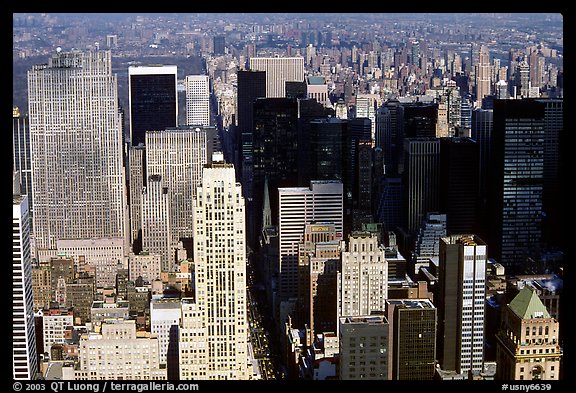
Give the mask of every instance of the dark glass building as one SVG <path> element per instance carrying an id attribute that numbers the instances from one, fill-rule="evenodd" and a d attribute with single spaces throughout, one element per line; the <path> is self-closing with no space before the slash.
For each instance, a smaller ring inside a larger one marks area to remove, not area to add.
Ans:
<path id="1" fill-rule="evenodd" d="M 145 145 L 145 132 L 149 130 L 163 130 L 170 127 L 176 127 L 178 120 L 177 68 L 171 65 L 154 65 L 150 66 L 129 66 L 129 90 L 130 140 L 133 147 L 141 143 Z"/>
<path id="2" fill-rule="evenodd" d="M 440 158 L 439 211 L 446 214 L 446 228 L 447 234 L 460 233 L 478 233 L 478 210 L 479 144 L 470 138 L 458 137 L 440 138 Z"/>
<path id="3" fill-rule="evenodd" d="M 489 184 L 488 215 L 489 219 L 491 256 L 506 268 L 506 273 L 517 274 L 525 272 L 527 258 L 536 256 L 541 249 L 543 221 L 544 160 L 545 148 L 545 107 L 543 103 L 530 99 L 521 99 L 517 100 L 494 100 L 494 124 L 492 140 L 492 154 Z"/>
<path id="4" fill-rule="evenodd" d="M 233 145 L 237 146 L 237 151 L 235 155 L 237 158 L 236 169 L 243 186 L 243 190 L 246 197 L 251 197 L 248 193 L 250 188 L 246 183 L 251 179 L 252 163 L 252 141 L 254 101 L 258 98 L 262 98 L 266 97 L 266 71 L 246 71 L 240 70 L 237 74 L 237 119 L 238 125 L 236 131 L 236 139 Z"/>

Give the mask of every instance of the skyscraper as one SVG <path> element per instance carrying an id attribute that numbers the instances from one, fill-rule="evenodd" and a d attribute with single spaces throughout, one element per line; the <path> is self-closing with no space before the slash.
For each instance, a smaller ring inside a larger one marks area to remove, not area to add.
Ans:
<path id="1" fill-rule="evenodd" d="M 13 219 L 12 223 L 13 243 L 13 268 L 12 272 L 13 282 L 11 289 L 13 293 L 12 348 L 13 379 L 30 380 L 35 378 L 38 371 L 38 356 L 36 350 L 35 319 L 33 305 L 32 280 L 32 270 L 30 250 L 30 222 L 28 216 L 28 197 L 24 195 L 13 195 Z"/>
<path id="2" fill-rule="evenodd" d="M 257 98 L 266 98 L 266 75 L 265 71 L 247 71 L 239 70 L 237 74 L 237 123 L 236 144 L 237 148 L 236 161 L 237 170 L 243 185 L 245 194 L 250 188 L 247 182 L 252 178 L 252 150 L 254 103 Z"/>
<path id="3" fill-rule="evenodd" d="M 132 66 L 128 67 L 130 140 L 133 147 L 145 142 L 145 132 L 149 130 L 163 130 L 169 127 L 176 127 L 178 123 L 177 65 L 151 65 L 147 66 Z"/>
<path id="4" fill-rule="evenodd" d="M 218 35 L 213 37 L 213 51 L 215 55 L 224 55 L 225 53 L 225 36 L 221 35 Z"/>
<path id="5" fill-rule="evenodd" d="M 504 266 L 507 272 L 519 274 L 524 270 L 527 257 L 532 256 L 541 248 L 542 235 L 545 137 L 544 124 L 545 112 L 543 103 L 530 99 L 519 99 L 517 100 L 496 100 L 494 106 L 494 118 L 492 138 L 492 152 L 488 201 L 491 256 Z"/>
<path id="6" fill-rule="evenodd" d="M 183 126 L 156 131 L 146 131 L 146 172 L 149 176 L 158 175 L 162 177 L 163 185 L 168 188 L 168 193 L 170 201 L 170 232 L 172 237 L 171 242 L 175 246 L 181 238 L 191 238 L 193 233 L 193 208 L 190 202 L 196 195 L 197 188 L 200 184 L 204 165 L 211 162 L 213 146 L 217 131 L 214 127 Z"/>
<path id="7" fill-rule="evenodd" d="M 186 99 L 186 124 L 190 126 L 210 126 L 210 100 L 209 77 L 208 75 L 186 75 L 185 81 Z"/>
<path id="8" fill-rule="evenodd" d="M 374 312 L 383 312 L 385 308 L 385 302 L 388 296 L 388 271 L 384 248 L 380 245 L 376 234 L 368 232 L 353 232 L 346 243 L 346 250 L 342 251 L 341 271 L 339 273 L 338 302 L 338 316 L 357 316 L 370 315 Z"/>
<path id="9" fill-rule="evenodd" d="M 477 225 L 479 213 L 478 197 L 479 191 L 479 144 L 470 138 L 456 137 L 440 139 L 439 211 L 446 214 L 446 229 L 448 234 L 457 233 L 477 233 L 478 229 Z"/>
<path id="10" fill-rule="evenodd" d="M 394 299 L 386 301 L 387 314 L 390 330 L 392 346 L 389 350 L 391 374 L 391 380 L 432 380 L 435 374 L 437 319 L 437 309 L 429 299 Z"/>
<path id="11" fill-rule="evenodd" d="M 440 366 L 443 370 L 450 370 L 460 374 L 465 374 L 471 371 L 482 371 L 484 359 L 484 319 L 485 309 L 487 245 L 482 239 L 475 235 L 463 234 L 455 234 L 441 238 L 440 245 L 439 275 L 438 280 L 439 285 L 438 314 L 439 327 L 438 336 L 438 358 Z"/>
<path id="12" fill-rule="evenodd" d="M 13 170 L 18 172 L 18 181 L 20 182 L 21 194 L 28 196 L 29 210 L 29 215 L 33 216 L 32 186 L 30 151 L 30 138 L 29 119 L 28 115 L 22 113 L 18 107 L 13 107 L 13 150 Z"/>
<path id="13" fill-rule="evenodd" d="M 34 232 L 37 249 L 55 249 L 57 239 L 82 238 L 127 237 L 126 203 L 121 118 L 118 105 L 117 78 L 112 73 L 111 53 L 107 51 L 83 52 L 54 53 L 45 65 L 35 65 L 28 73 L 28 81 L 33 195 L 34 199 Z"/>
<path id="14" fill-rule="evenodd" d="M 503 380 L 560 380 L 560 372 L 562 353 L 558 343 L 559 331 L 559 322 L 553 318 L 537 295 L 536 290 L 526 285 L 503 310 L 501 327 L 496 336 L 497 340 L 497 378 Z"/>
<path id="15" fill-rule="evenodd" d="M 341 236 L 343 229 L 343 189 L 341 181 L 334 180 L 330 181 L 311 181 L 309 187 L 278 188 L 279 202 L 279 286 L 279 297 L 283 300 L 298 296 L 298 245 L 303 239 L 305 225 L 316 222 L 334 223 L 337 236 Z"/>
<path id="16" fill-rule="evenodd" d="M 252 142 L 252 164 L 251 189 L 247 189 L 247 195 L 251 196 L 250 211 L 256 212 L 248 217 L 249 241 L 254 242 L 254 236 L 260 234 L 261 226 L 258 214 L 262 211 L 262 203 L 264 179 L 267 175 L 270 188 L 270 201 L 272 212 L 272 222 L 275 226 L 278 221 L 278 196 L 276 189 L 280 187 L 295 187 L 298 183 L 298 159 L 299 155 L 298 142 L 298 117 L 299 109 L 298 100 L 294 98 L 258 98 L 254 104 L 254 124 Z"/>
<path id="17" fill-rule="evenodd" d="M 179 331 L 180 353 L 180 379 L 248 379 L 250 375 L 248 368 L 248 327 L 246 311 L 246 254 L 244 201 L 240 184 L 236 182 L 234 165 L 223 162 L 221 157 L 215 155 L 212 164 L 204 167 L 201 185 L 198 189 L 194 204 L 195 214 L 194 231 L 195 299 L 182 299 L 182 318 Z"/>
<path id="18" fill-rule="evenodd" d="M 266 71 L 266 97 L 273 98 L 285 97 L 285 81 L 291 81 L 304 82 L 304 57 L 251 57 L 249 60 L 250 66 L 250 70 Z"/>
<path id="19" fill-rule="evenodd" d="M 147 252 L 161 255 L 161 271 L 174 271 L 175 267 L 174 249 L 176 245 L 171 234 L 170 211 L 171 213 L 170 198 L 170 190 L 165 184 L 161 175 L 156 174 L 148 176 L 146 187 L 142 189 L 141 202 L 142 238 L 142 249 Z"/>
<path id="20" fill-rule="evenodd" d="M 475 83 L 476 85 L 476 107 L 482 107 L 482 99 L 486 96 L 490 95 L 491 91 L 490 89 L 491 85 L 490 58 L 490 54 L 489 49 L 485 45 L 481 45 L 479 51 L 479 60 L 476 69 L 475 77 L 476 77 Z"/>
<path id="21" fill-rule="evenodd" d="M 404 181 L 404 225 L 409 235 L 413 234 L 420 226 L 427 213 L 430 212 L 438 211 L 438 201 L 440 145 L 440 140 L 434 137 L 430 138 L 406 138 L 404 144 L 405 148 Z"/>

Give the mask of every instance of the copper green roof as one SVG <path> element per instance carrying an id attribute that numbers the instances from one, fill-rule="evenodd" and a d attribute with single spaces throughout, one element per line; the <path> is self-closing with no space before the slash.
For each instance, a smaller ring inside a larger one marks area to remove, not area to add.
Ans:
<path id="1" fill-rule="evenodd" d="M 546 308 L 538 296 L 535 290 L 528 286 L 524 286 L 509 304 L 510 309 L 516 314 L 523 319 L 544 318 L 550 318 L 550 315 Z"/>

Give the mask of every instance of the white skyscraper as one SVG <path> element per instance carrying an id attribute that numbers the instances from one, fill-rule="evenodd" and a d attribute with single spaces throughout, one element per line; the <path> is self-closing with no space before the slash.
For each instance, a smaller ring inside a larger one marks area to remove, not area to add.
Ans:
<path id="1" fill-rule="evenodd" d="M 360 93 L 356 95 L 356 107 L 355 118 L 366 118 L 370 119 L 371 123 L 371 136 L 373 143 L 376 139 L 376 107 L 379 106 L 379 94 L 364 94 Z"/>
<path id="2" fill-rule="evenodd" d="M 302 57 L 251 57 L 250 60 L 250 70 L 262 71 L 266 71 L 266 98 L 285 97 L 285 81 L 293 81 L 304 82 L 304 58 Z"/>
<path id="3" fill-rule="evenodd" d="M 491 78 L 490 59 L 490 55 L 488 47 L 481 45 L 479 52 L 479 62 L 476 66 L 476 107 L 482 107 L 482 99 L 487 96 L 491 94 Z"/>
<path id="4" fill-rule="evenodd" d="M 388 264 L 385 258 L 385 251 L 384 246 L 380 245 L 376 234 L 368 232 L 353 232 L 347 242 L 347 250 L 342 252 L 341 269 L 339 280 L 339 316 L 358 316 L 369 315 L 375 311 L 384 311 L 388 293 Z"/>
<path id="5" fill-rule="evenodd" d="M 440 238 L 439 291 L 439 333 L 441 350 L 439 362 L 443 370 L 453 370 L 461 374 L 466 374 L 470 371 L 482 371 L 484 356 L 484 322 L 485 311 L 487 244 L 476 235 L 468 234 L 455 234 Z"/>
<path id="6" fill-rule="evenodd" d="M 37 249 L 55 249 L 57 239 L 77 239 L 112 237 L 126 237 L 126 205 L 121 118 L 118 103 L 117 78 L 112 72 L 111 52 L 107 51 L 89 52 L 59 52 L 50 57 L 47 64 L 33 66 L 28 75 L 29 122 L 31 141 L 32 187 L 34 198 L 34 233 Z"/>
<path id="7" fill-rule="evenodd" d="M 331 223 L 335 224 L 336 236 L 342 236 L 343 230 L 343 186 L 342 181 L 310 181 L 310 187 L 279 188 L 279 295 L 282 300 L 298 296 L 298 260 L 299 244 L 303 241 L 305 225 L 317 222 Z"/>
<path id="8" fill-rule="evenodd" d="M 170 201 L 170 232 L 172 236 L 171 242 L 175 245 L 183 237 L 188 238 L 192 237 L 193 218 L 193 206 L 191 202 L 196 195 L 196 189 L 200 184 L 204 165 L 211 162 L 213 143 L 217 130 L 212 127 L 187 127 L 170 128 L 160 131 L 146 131 L 146 172 L 148 176 L 161 175 L 163 186 L 168 188 L 168 194 Z"/>
<path id="9" fill-rule="evenodd" d="M 30 380 L 35 378 L 38 368 L 38 361 L 36 349 L 35 320 L 33 306 L 32 279 L 32 271 L 30 249 L 30 225 L 28 213 L 28 197 L 24 195 L 13 195 L 13 252 L 12 289 L 13 297 L 12 306 L 13 310 L 12 327 L 13 332 L 12 339 L 12 349 L 13 379 Z"/>
<path id="10" fill-rule="evenodd" d="M 213 163 L 204 168 L 201 185 L 198 189 L 194 205 L 195 211 L 194 220 L 195 297 L 182 299 L 182 318 L 179 331 L 180 355 L 180 379 L 189 379 L 217 380 L 225 379 L 244 380 L 249 379 L 251 372 L 248 367 L 248 328 L 246 312 L 246 256 L 245 233 L 245 205 L 240 183 L 236 182 L 234 166 L 223 162 L 221 158 L 215 155 Z"/>
<path id="11" fill-rule="evenodd" d="M 175 271 L 175 262 L 173 257 L 176 244 L 172 241 L 170 219 L 170 198 L 169 194 L 170 190 L 166 187 L 161 175 L 149 175 L 146 187 L 143 190 L 141 202 L 142 236 L 142 250 L 152 254 L 159 254 L 161 257 L 161 267 L 162 271 Z"/>
<path id="12" fill-rule="evenodd" d="M 185 79 L 186 101 L 186 124 L 192 126 L 210 126 L 210 100 L 209 79 L 208 75 L 187 75 Z"/>

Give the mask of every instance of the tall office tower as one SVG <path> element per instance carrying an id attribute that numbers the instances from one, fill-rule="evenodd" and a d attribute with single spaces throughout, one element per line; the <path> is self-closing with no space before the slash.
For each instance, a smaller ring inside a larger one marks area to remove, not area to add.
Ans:
<path id="1" fill-rule="evenodd" d="M 364 315 L 362 316 L 343 316 L 339 318 L 339 332 L 340 366 L 339 374 L 340 380 L 390 380 L 389 367 L 390 335 L 390 327 L 385 315 Z"/>
<path id="2" fill-rule="evenodd" d="M 403 195 L 404 217 L 404 227 L 409 235 L 414 233 L 420 226 L 427 213 L 438 211 L 439 199 L 439 185 L 440 175 L 439 171 L 440 151 L 440 140 L 436 138 L 406 138 L 404 143 L 405 149 L 405 159 L 403 179 L 403 183 L 404 191 Z"/>
<path id="3" fill-rule="evenodd" d="M 496 336 L 497 341 L 496 360 L 498 364 L 496 378 L 500 380 L 559 380 L 563 353 L 558 342 L 559 332 L 559 322 L 551 316 L 534 289 L 526 285 L 503 310 L 501 327 Z"/>
<path id="4" fill-rule="evenodd" d="M 390 231 L 395 230 L 402 225 L 402 204 L 403 186 L 401 176 L 396 175 L 396 176 L 387 175 L 382 180 L 381 193 L 378 197 L 378 206 L 376 211 L 376 215 L 378 222 L 382 222 L 386 231 Z"/>
<path id="5" fill-rule="evenodd" d="M 378 103 L 379 95 L 377 94 L 366 94 L 360 93 L 356 95 L 355 108 L 355 118 L 366 118 L 370 119 L 370 137 L 374 142 L 376 138 L 376 107 L 380 104 Z"/>
<path id="6" fill-rule="evenodd" d="M 403 138 L 426 137 L 436 137 L 436 125 L 438 118 L 438 105 L 434 103 L 413 102 L 415 103 L 402 103 L 403 111 Z"/>
<path id="7" fill-rule="evenodd" d="M 225 50 L 225 36 L 221 35 L 218 35 L 213 37 L 213 51 L 214 55 L 223 55 L 226 53 Z"/>
<path id="8" fill-rule="evenodd" d="M 541 248 L 543 217 L 543 201 L 545 146 L 545 112 L 543 102 L 528 99 L 519 100 L 496 100 L 494 105 L 491 167 L 490 172 L 488 211 L 490 234 L 491 256 L 504 266 L 512 274 L 518 274 L 524 271 L 527 257 L 532 257 Z"/>
<path id="9" fill-rule="evenodd" d="M 153 298 L 150 303 L 150 317 L 151 333 L 158 337 L 159 347 L 159 361 L 160 365 L 165 365 L 167 372 L 167 376 L 169 380 L 175 380 L 179 379 L 179 350 L 178 339 L 179 335 L 178 330 L 181 318 L 181 307 L 179 298 Z"/>
<path id="10" fill-rule="evenodd" d="M 337 236 L 342 236 L 343 230 L 343 186 L 341 181 L 334 180 L 330 181 L 310 181 L 310 187 L 278 188 L 279 200 L 279 221 L 279 281 L 278 290 L 280 299 L 285 300 L 296 297 L 298 293 L 298 245 L 303 239 L 305 225 L 317 222 L 329 222 L 334 224 Z"/>
<path id="11" fill-rule="evenodd" d="M 382 105 L 380 115 L 377 114 L 377 127 L 376 142 L 375 146 L 382 148 L 384 157 L 385 174 L 398 174 L 399 166 L 399 159 L 403 144 L 402 140 L 404 136 L 403 130 L 404 108 L 398 100 L 389 99 Z M 378 125 L 382 122 L 382 126 Z"/>
<path id="12" fill-rule="evenodd" d="M 240 183 L 236 182 L 234 167 L 215 156 L 212 163 L 204 168 L 201 185 L 194 200 L 195 216 L 194 235 L 195 299 L 182 299 L 182 317 L 179 330 L 180 354 L 180 379 L 233 379 L 244 380 L 249 378 L 248 361 L 248 325 L 246 311 L 246 253 L 244 200 Z"/>
<path id="13" fill-rule="evenodd" d="M 488 196 L 487 191 L 489 175 L 489 166 L 491 155 L 491 142 L 493 126 L 493 109 L 473 109 L 472 118 L 471 138 L 478 143 L 479 151 L 479 171 L 478 196 L 479 212 L 486 211 L 487 200 Z M 479 214 L 478 219 L 478 234 L 484 238 L 488 238 L 487 227 L 487 218 L 485 214 Z"/>
<path id="14" fill-rule="evenodd" d="M 456 136 L 468 136 L 471 129 L 471 124 L 473 105 L 468 96 L 463 96 L 461 102 L 461 106 L 460 110 L 461 116 L 461 125 L 459 134 Z"/>
<path id="15" fill-rule="evenodd" d="M 490 60 L 490 54 L 489 49 L 485 45 L 481 45 L 479 51 L 479 59 L 478 63 L 476 67 L 475 79 L 476 91 L 476 102 L 475 100 L 476 107 L 482 107 L 482 99 L 486 96 L 490 95 L 491 91 L 491 83 Z"/>
<path id="16" fill-rule="evenodd" d="M 250 243 L 254 243 L 262 228 L 259 215 L 262 210 L 262 204 L 264 177 L 268 177 L 270 192 L 270 199 L 272 214 L 272 222 L 275 226 L 278 221 L 278 194 L 275 190 L 280 187 L 295 187 L 298 183 L 298 158 L 300 153 L 298 147 L 298 119 L 299 107 L 297 99 L 281 98 L 258 98 L 254 104 L 254 120 L 252 154 L 253 169 L 252 176 L 252 189 L 247 192 L 252 196 L 251 209 L 256 214 L 250 214 L 248 218 L 249 231 L 248 236 Z"/>
<path id="17" fill-rule="evenodd" d="M 266 71 L 266 98 L 278 98 L 285 97 L 285 81 L 293 81 L 304 82 L 304 57 L 276 57 L 272 58 L 260 57 L 251 57 L 249 60 L 249 66 L 250 70 L 262 71 Z"/>
<path id="18" fill-rule="evenodd" d="M 175 271 L 176 267 L 173 249 L 175 245 L 172 240 L 170 217 L 171 208 L 170 203 L 170 190 L 166 187 L 161 175 L 150 175 L 147 180 L 147 185 L 143 189 L 141 197 L 141 204 L 142 210 L 141 214 L 142 226 L 142 250 L 152 254 L 157 254 L 161 255 L 161 269 L 166 272 Z"/>
<path id="19" fill-rule="evenodd" d="M 47 64 L 34 66 L 28 73 L 28 86 L 31 146 L 32 177 L 34 201 L 34 235 L 37 249 L 54 249 L 58 239 L 78 239 L 112 237 L 127 237 L 125 178 L 123 163 L 122 128 L 118 105 L 117 76 L 112 74 L 111 53 L 107 51 L 85 52 L 58 52 L 50 57 Z"/>
<path id="20" fill-rule="evenodd" d="M 563 101 L 562 97 L 557 99 L 540 99 L 537 101 L 543 103 L 544 107 L 544 160 L 543 207 L 546 215 L 543 225 L 543 235 L 545 243 L 550 246 L 560 246 L 561 240 L 565 233 L 562 229 L 566 225 L 557 225 L 564 220 L 566 216 L 563 211 L 561 171 L 562 164 L 565 159 L 562 155 L 561 147 L 566 138 L 566 134 L 564 130 Z"/>
<path id="21" fill-rule="evenodd" d="M 355 316 L 370 315 L 374 312 L 383 312 L 385 308 L 385 302 L 388 296 L 388 266 L 385 256 L 384 246 L 379 243 L 377 234 L 369 232 L 353 232 L 346 243 L 346 250 L 342 251 L 341 271 L 339 272 L 338 305 L 338 316 Z"/>
<path id="22" fill-rule="evenodd" d="M 480 213 L 478 204 L 479 184 L 479 144 L 473 139 L 460 137 L 440 138 L 439 211 L 447 215 L 446 229 L 448 234 L 457 233 L 478 233 L 477 221 Z"/>
<path id="23" fill-rule="evenodd" d="M 32 270 L 30 248 L 30 221 L 28 215 L 28 195 L 13 195 L 13 219 L 12 223 L 13 243 L 13 268 L 12 272 L 13 282 L 12 286 L 13 300 L 13 317 L 12 322 L 13 338 L 12 350 L 13 378 L 19 380 L 34 380 L 38 371 L 38 356 L 36 350 L 35 319 L 33 305 L 32 278 Z"/>
<path id="24" fill-rule="evenodd" d="M 439 250 L 440 238 L 447 235 L 447 224 L 446 226 L 447 219 L 446 214 L 433 213 L 427 213 L 426 218 L 422 223 L 415 240 L 414 253 L 416 256 L 427 257 L 439 257 Z"/>
<path id="25" fill-rule="evenodd" d="M 395 299 L 386 301 L 386 313 L 390 328 L 390 334 L 392 346 L 389 350 L 390 380 L 433 380 L 435 374 L 437 319 L 437 309 L 429 299 Z"/>
<path id="26" fill-rule="evenodd" d="M 202 126 L 207 127 L 211 125 L 210 116 L 210 100 L 209 75 L 186 75 L 185 79 L 186 101 L 186 124 L 190 126 Z"/>
<path id="27" fill-rule="evenodd" d="M 514 95 L 515 98 L 525 98 L 529 97 L 530 86 L 530 67 L 526 61 L 522 61 L 517 64 L 515 72 L 515 82 L 514 84 L 516 91 Z"/>
<path id="28" fill-rule="evenodd" d="M 144 180 L 146 176 L 145 153 L 145 148 L 143 144 L 138 146 L 128 146 L 128 158 L 129 198 L 130 233 L 130 243 L 134 252 L 139 252 L 141 248 L 141 232 L 142 228 L 141 215 L 141 200 L 142 190 L 145 184 Z M 139 245 L 134 244 L 139 240 Z"/>
<path id="29" fill-rule="evenodd" d="M 56 247 L 58 253 L 65 255 L 74 259 L 74 265 L 78 272 L 89 271 L 96 279 L 96 287 L 114 287 L 118 268 L 122 266 L 125 253 L 123 238 L 96 238 L 94 239 L 69 239 L 57 240 Z"/>
<path id="30" fill-rule="evenodd" d="M 133 147 L 145 142 L 145 132 L 151 130 L 163 130 L 169 127 L 174 127 L 178 126 L 177 65 L 150 65 L 146 66 L 129 66 L 128 72 L 130 141 Z"/>
<path id="31" fill-rule="evenodd" d="M 157 336 L 147 332 L 137 332 L 135 320 L 114 319 L 110 318 L 102 323 L 100 332 L 89 332 L 81 336 L 78 348 L 79 368 L 73 371 L 77 380 L 167 380 L 167 369 L 160 367 L 159 356 L 159 345 Z"/>
<path id="32" fill-rule="evenodd" d="M 32 186 L 32 178 L 30 152 L 30 137 L 29 118 L 27 114 L 21 114 L 19 107 L 13 107 L 13 146 L 12 150 L 13 156 L 13 170 L 17 171 L 19 184 L 21 188 L 19 194 L 28 195 L 29 209 L 29 216 L 32 217 L 33 213 Z"/>
<path id="33" fill-rule="evenodd" d="M 529 71 L 530 80 L 531 86 L 536 87 L 542 87 L 544 83 L 545 71 L 545 58 L 541 51 L 537 50 L 533 50 L 528 57 Z"/>
<path id="34" fill-rule="evenodd" d="M 298 307 L 293 320 L 294 325 L 301 328 L 307 328 L 311 330 L 310 336 L 315 338 L 315 333 L 330 332 L 336 332 L 337 314 L 337 273 L 340 259 L 342 234 L 337 234 L 335 223 L 325 223 L 305 224 L 304 229 L 304 236 L 298 247 Z"/>
<path id="35" fill-rule="evenodd" d="M 461 101 L 460 90 L 454 81 L 449 81 L 446 86 L 443 93 L 443 99 L 446 104 L 447 110 L 448 136 L 456 136 L 461 126 Z"/>
<path id="36" fill-rule="evenodd" d="M 251 187 L 248 183 L 252 176 L 252 147 L 254 104 L 257 98 L 266 98 L 266 71 L 245 71 L 241 70 L 237 72 L 237 131 L 235 136 L 236 140 L 237 151 L 235 157 L 235 164 L 237 171 L 237 176 L 241 179 L 247 201 L 252 197 L 248 192 Z"/>
<path id="37" fill-rule="evenodd" d="M 309 139 L 308 143 L 303 144 L 302 148 L 308 150 L 307 154 L 303 157 L 308 163 L 302 168 L 307 174 L 302 176 L 307 180 L 343 180 L 345 162 L 343 158 L 349 154 L 349 150 L 346 150 L 345 139 L 348 129 L 348 121 L 336 118 L 322 118 L 310 121 Z"/>
<path id="38" fill-rule="evenodd" d="M 170 226 L 171 242 L 174 246 L 183 238 L 191 238 L 193 234 L 193 208 L 190 202 L 196 195 L 196 189 L 200 184 L 204 165 L 211 162 L 214 142 L 218 131 L 213 127 L 183 126 L 175 128 L 169 128 L 157 131 L 147 131 L 145 139 L 146 149 L 146 172 L 149 176 L 161 175 L 163 186 L 168 188 L 170 203 Z"/>
<path id="39" fill-rule="evenodd" d="M 487 244 L 476 235 L 456 234 L 441 238 L 440 245 L 439 273 L 438 277 L 439 293 L 437 305 L 438 309 L 438 358 L 440 366 L 443 370 L 452 370 L 459 374 L 482 370 L 484 358 L 484 317 L 485 311 Z"/>
<path id="40" fill-rule="evenodd" d="M 334 179 L 342 179 L 342 172 L 343 164 L 337 163 L 342 160 L 343 139 L 347 130 L 347 121 L 335 118 L 335 112 L 332 108 L 328 108 L 311 98 L 298 98 L 297 102 L 298 106 L 298 122 L 297 139 L 298 153 L 297 157 L 298 173 L 298 186 L 307 186 L 311 180 Z M 320 157 L 318 149 L 326 149 L 331 155 L 324 160 Z M 333 121 L 322 122 L 327 119 L 333 119 Z M 329 135 L 334 131 L 336 135 Z M 320 168 L 318 162 L 322 162 Z"/>

